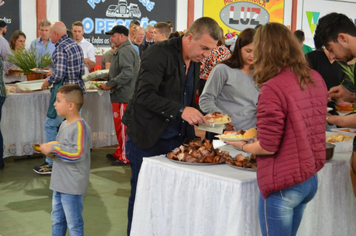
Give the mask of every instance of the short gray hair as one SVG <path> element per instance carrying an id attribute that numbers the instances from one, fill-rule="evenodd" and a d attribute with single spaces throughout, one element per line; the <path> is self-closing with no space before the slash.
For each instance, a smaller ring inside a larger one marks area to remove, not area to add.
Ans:
<path id="1" fill-rule="evenodd" d="M 219 40 L 222 36 L 222 32 L 220 27 L 217 22 L 213 19 L 209 17 L 201 17 L 193 22 L 193 23 L 189 28 L 185 35 L 186 36 L 191 33 L 193 34 L 194 41 L 200 39 L 203 34 L 208 33 L 212 39 L 213 38 L 215 40 Z"/>
<path id="2" fill-rule="evenodd" d="M 146 28 L 145 26 L 145 32 L 148 32 L 149 29 L 154 29 L 154 26 L 150 24 L 147 24 Z"/>
<path id="3" fill-rule="evenodd" d="M 41 20 L 39 24 L 39 28 L 44 27 L 50 27 L 51 26 L 51 22 L 49 20 L 45 19 L 43 20 Z"/>

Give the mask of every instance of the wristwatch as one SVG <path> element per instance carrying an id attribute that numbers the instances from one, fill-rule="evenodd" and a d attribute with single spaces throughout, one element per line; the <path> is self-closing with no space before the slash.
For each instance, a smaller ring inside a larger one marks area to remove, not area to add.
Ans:
<path id="1" fill-rule="evenodd" d="M 330 119 L 330 115 L 327 115 L 326 118 L 326 124 L 330 126 L 331 125 L 333 124 L 328 123 L 329 117 Z"/>

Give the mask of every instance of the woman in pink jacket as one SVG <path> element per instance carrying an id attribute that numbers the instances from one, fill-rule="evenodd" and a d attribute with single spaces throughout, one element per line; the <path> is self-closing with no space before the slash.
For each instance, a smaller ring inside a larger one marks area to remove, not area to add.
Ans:
<path id="1" fill-rule="evenodd" d="M 257 180 L 261 194 L 258 207 L 261 230 L 263 235 L 279 235 L 283 236 L 296 235 L 306 204 L 313 198 L 317 191 L 318 181 L 316 173 L 324 166 L 326 157 L 325 136 L 325 130 L 327 99 L 327 89 L 323 79 L 316 71 L 309 69 L 301 48 L 296 39 L 288 28 L 278 23 L 269 23 L 260 27 L 257 31 L 254 38 L 254 76 L 261 87 L 257 109 L 257 141 L 252 143 L 241 142 L 226 142 L 246 152 L 257 154 Z"/>

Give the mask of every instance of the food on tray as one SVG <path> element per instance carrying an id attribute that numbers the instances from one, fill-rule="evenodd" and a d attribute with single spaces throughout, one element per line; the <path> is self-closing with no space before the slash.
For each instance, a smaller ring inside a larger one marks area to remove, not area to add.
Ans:
<path id="1" fill-rule="evenodd" d="M 90 84 L 92 84 L 97 87 L 100 88 L 101 85 L 107 82 L 105 81 L 91 81 Z"/>
<path id="2" fill-rule="evenodd" d="M 230 141 L 237 140 L 248 140 L 253 138 L 257 136 L 257 132 L 255 128 L 252 128 L 246 131 L 242 130 L 232 131 L 225 131 L 224 134 L 220 135 L 216 135 L 222 140 Z"/>
<path id="3" fill-rule="evenodd" d="M 36 73 L 47 73 L 50 71 L 48 70 L 37 68 L 33 68 L 30 70 Z"/>
<path id="4" fill-rule="evenodd" d="M 335 106 L 336 110 L 341 111 L 353 111 L 353 107 L 351 103 L 346 103 L 348 104 L 342 103 L 339 104 Z"/>
<path id="5" fill-rule="evenodd" d="M 248 157 L 243 155 L 244 154 L 237 154 L 234 159 L 230 159 L 226 161 L 226 163 L 231 165 L 240 167 L 247 168 L 257 169 L 256 157 L 253 153 L 248 159 Z"/>
<path id="6" fill-rule="evenodd" d="M 220 113 L 221 112 L 213 112 L 215 113 L 210 113 L 205 116 L 208 122 L 208 123 L 217 124 L 227 123 L 231 122 L 231 117 L 229 115 Z"/>
<path id="7" fill-rule="evenodd" d="M 23 73 L 23 70 L 18 68 L 11 68 L 8 70 L 14 72 L 19 73 Z"/>
<path id="8" fill-rule="evenodd" d="M 349 128 L 344 128 L 346 129 L 340 129 L 340 131 L 348 132 L 352 133 L 356 133 L 356 130 L 351 131 Z"/>
<path id="9" fill-rule="evenodd" d="M 167 153 L 167 158 L 184 162 L 195 163 L 224 163 L 228 160 L 233 159 L 229 156 L 229 152 L 225 151 L 221 151 L 218 149 L 214 149 L 212 145 L 209 140 L 205 139 L 201 142 L 189 142 L 189 146 L 185 146 L 181 145 L 181 146 L 176 148 L 171 152 Z"/>
<path id="10" fill-rule="evenodd" d="M 337 142 L 352 141 L 353 139 L 353 137 L 342 135 L 344 134 L 335 134 L 337 135 L 332 135 L 328 137 L 327 136 L 326 142 L 329 142 L 333 143 Z"/>

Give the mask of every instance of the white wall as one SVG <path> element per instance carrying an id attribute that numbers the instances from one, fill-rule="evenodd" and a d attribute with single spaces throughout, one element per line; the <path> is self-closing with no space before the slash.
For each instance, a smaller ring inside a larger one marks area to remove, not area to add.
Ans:
<path id="1" fill-rule="evenodd" d="M 21 17 L 20 28 L 26 35 L 26 47 L 29 48 L 31 43 L 36 37 L 37 24 L 36 19 L 36 0 L 22 0 L 21 2 L 20 0 L 21 13 Z M 29 14 L 29 13 L 33 13 L 34 14 Z"/>

